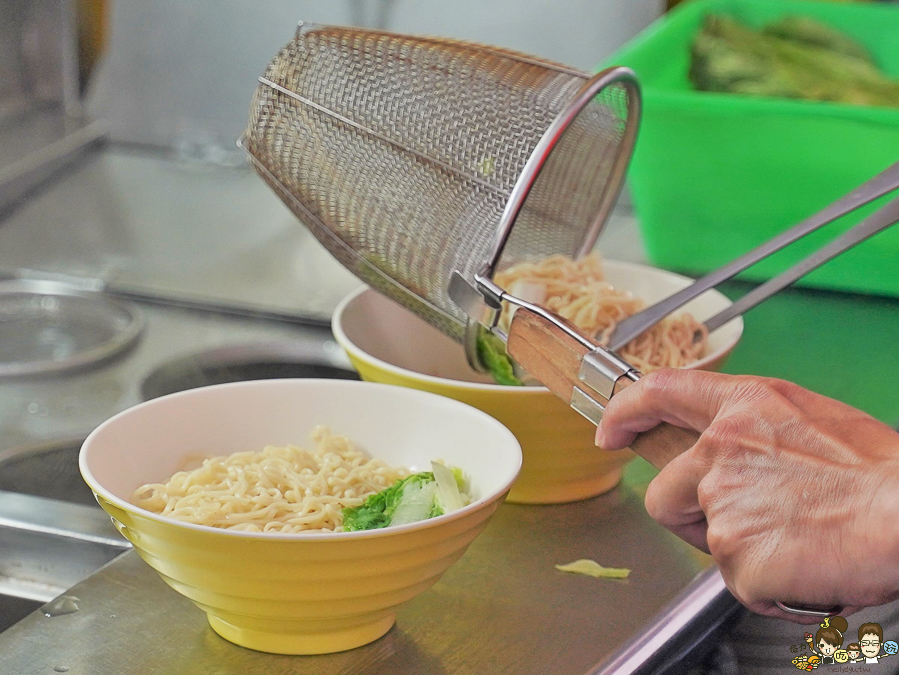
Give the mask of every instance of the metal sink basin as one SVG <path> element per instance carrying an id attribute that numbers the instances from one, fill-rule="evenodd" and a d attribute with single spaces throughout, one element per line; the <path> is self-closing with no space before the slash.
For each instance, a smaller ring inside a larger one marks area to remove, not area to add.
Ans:
<path id="1" fill-rule="evenodd" d="M 77 607 L 77 600 L 67 599 L 55 609 L 51 602 L 77 583 L 130 548 L 130 544 L 118 534 L 107 515 L 97 508 L 27 495 L 0 491 L 0 632 L 47 603 L 49 613 L 69 611 Z"/>

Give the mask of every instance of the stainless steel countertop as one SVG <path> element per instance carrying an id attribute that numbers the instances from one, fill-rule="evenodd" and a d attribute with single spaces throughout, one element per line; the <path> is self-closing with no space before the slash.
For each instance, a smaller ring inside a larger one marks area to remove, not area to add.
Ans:
<path id="1" fill-rule="evenodd" d="M 314 657 L 279 657 L 245 650 L 220 639 L 208 627 L 202 612 L 169 588 L 133 552 L 124 555 L 69 591 L 82 600 L 77 614 L 47 618 L 38 611 L 0 635 L 0 672 L 21 675 L 67 671 L 73 675 L 291 673 L 566 673 L 581 675 L 620 647 L 706 566 L 709 560 L 654 523 L 643 509 L 642 494 L 650 474 L 639 460 L 631 466 L 627 482 L 604 496 L 567 506 L 502 506 L 487 530 L 439 583 L 401 610 L 396 628 L 376 643 L 344 654 Z M 334 262 L 254 176 L 243 169 L 191 165 L 114 148 L 92 155 L 0 222 L 0 272 L 26 268 L 40 272 L 103 278 L 143 290 L 272 309 L 325 320 L 339 299 L 359 283 Z M 283 342 L 335 363 L 346 362 L 324 329 L 140 303 L 146 322 L 145 334 L 129 353 L 97 369 L 51 378 L 0 381 L 0 449 L 83 436 L 111 415 L 140 401 L 139 383 L 157 366 L 179 357 L 221 346 Z M 584 557 L 634 570 L 627 581 L 601 580 L 556 572 L 553 565 Z M 639 246 L 628 214 L 617 215 L 602 241 L 608 256 L 639 260 Z"/>
<path id="2" fill-rule="evenodd" d="M 559 506 L 503 505 L 484 533 L 434 587 L 401 608 L 396 626 L 383 638 L 367 646 L 344 653 L 310 657 L 288 657 L 264 654 L 234 646 L 216 635 L 207 624 L 203 612 L 168 587 L 133 551 L 125 554 L 67 593 L 80 598 L 80 610 L 73 614 L 49 618 L 37 611 L 0 635 L 0 672 L 18 675 L 45 675 L 65 666 L 69 675 L 200 675 L 292 674 L 341 675 L 376 673 L 427 675 L 516 675 L 544 673 L 582 675 L 627 640 L 704 567 L 705 559 L 650 520 L 643 507 L 640 487 L 624 485 L 603 496 L 585 502 Z M 604 580 L 558 572 L 553 565 L 585 556 L 609 565 L 633 568 L 628 580 Z"/>
<path id="3" fill-rule="evenodd" d="M 374 672 L 407 673 L 567 673 L 581 675 L 615 651 L 707 565 L 709 560 L 654 523 L 646 513 L 641 500 L 649 474 L 641 463 L 634 463 L 626 483 L 598 499 L 562 506 L 502 506 L 487 530 L 440 582 L 401 611 L 397 625 L 386 637 L 366 647 L 342 654 L 317 657 L 279 657 L 250 651 L 228 644 L 210 630 L 201 611 L 169 588 L 133 553 L 125 554 L 68 592 L 81 600 L 78 614 L 48 618 L 38 611 L 0 635 L 0 672 L 18 675 L 49 673 L 56 665 L 84 675 L 213 673 L 223 675 L 252 672 L 338 674 Z M 141 305 L 148 327 L 135 349 L 109 365 L 68 377 L 0 383 L 0 426 L 4 431 L 0 448 L 85 434 L 110 415 L 140 401 L 139 383 L 155 366 L 181 356 L 214 347 L 267 341 L 286 342 L 337 363 L 343 359 L 322 330 L 150 305 Z M 627 581 L 601 580 L 556 572 L 553 565 L 584 557 L 634 570 Z"/>

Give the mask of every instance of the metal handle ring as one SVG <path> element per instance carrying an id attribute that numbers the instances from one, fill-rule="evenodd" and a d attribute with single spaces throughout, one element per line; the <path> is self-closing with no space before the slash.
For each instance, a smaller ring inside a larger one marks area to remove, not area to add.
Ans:
<path id="1" fill-rule="evenodd" d="M 791 606 L 776 600 L 775 605 L 780 609 L 788 613 L 803 616 L 821 618 L 825 618 L 835 616 L 841 613 L 845 609 L 841 606 L 834 606 L 830 608 L 818 609 L 796 606 Z"/>

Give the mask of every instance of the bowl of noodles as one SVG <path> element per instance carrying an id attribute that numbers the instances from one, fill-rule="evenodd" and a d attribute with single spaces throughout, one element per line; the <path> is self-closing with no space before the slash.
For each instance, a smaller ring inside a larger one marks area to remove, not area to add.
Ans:
<path id="1" fill-rule="evenodd" d="M 331 325 L 335 336 L 364 380 L 398 385 L 437 393 L 469 404 L 490 414 L 509 428 L 520 441 L 524 458 L 521 472 L 508 497 L 509 502 L 539 504 L 563 503 L 590 498 L 612 489 L 620 480 L 624 465 L 635 456 L 628 450 L 613 452 L 598 451 L 593 442 L 595 427 L 542 386 L 506 386 L 490 376 L 474 372 L 468 365 L 460 345 L 397 304 L 370 289 L 362 288 L 346 297 L 335 310 Z M 601 341 L 621 319 L 691 284 L 692 279 L 648 266 L 589 257 L 577 262 L 559 257 L 509 270 L 495 278 L 498 284 L 560 314 Z M 722 293 L 710 290 L 693 300 L 681 311 L 626 347 L 621 354 L 644 373 L 663 366 L 719 370 L 739 341 L 744 323 L 738 317 L 707 336 L 699 323 L 732 304 Z M 694 342 L 694 333 L 699 330 L 702 340 Z"/>
<path id="2" fill-rule="evenodd" d="M 402 604 L 433 586 L 485 527 L 515 480 L 522 459 L 516 438 L 495 419 L 463 403 L 412 389 L 349 381 L 303 379 L 254 381 L 210 386 L 161 397 L 130 408 L 99 426 L 85 441 L 80 454 L 81 473 L 100 504 L 140 556 L 173 588 L 206 612 L 212 629 L 228 641 L 260 651 L 285 654 L 322 654 L 351 649 L 376 640 L 390 629 Z M 449 498 L 436 486 L 444 472 L 456 486 Z"/>

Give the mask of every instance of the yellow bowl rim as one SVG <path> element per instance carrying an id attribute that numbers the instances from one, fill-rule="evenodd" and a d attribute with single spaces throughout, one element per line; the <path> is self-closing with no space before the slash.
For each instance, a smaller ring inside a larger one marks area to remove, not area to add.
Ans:
<path id="1" fill-rule="evenodd" d="M 363 350 L 349 339 L 342 327 L 342 317 L 348 306 L 356 299 L 367 292 L 378 293 L 369 286 L 361 286 L 350 293 L 339 302 L 332 315 L 331 326 L 335 339 L 351 356 L 392 374 L 414 380 L 439 386 L 487 392 L 502 392 L 508 396 L 540 395 L 550 393 L 545 386 L 516 386 L 471 382 L 434 376 L 407 369 L 382 360 Z M 713 361 L 734 348 L 742 336 L 743 328 L 743 319 L 739 316 L 731 321 L 738 322 L 740 329 L 733 340 L 715 351 L 690 364 L 688 368 L 698 368 Z M 607 259 L 606 262 L 634 269 L 648 269 L 685 280 L 692 280 L 688 277 L 670 271 L 641 264 Z M 719 295 L 732 302 L 715 289 L 708 290 Z"/>
<path id="2" fill-rule="evenodd" d="M 118 413 L 101 424 L 90 433 L 82 444 L 79 454 L 79 469 L 82 477 L 91 489 L 104 500 L 125 511 L 164 524 L 187 530 L 233 537 L 279 541 L 315 541 L 356 540 L 392 536 L 438 526 L 462 518 L 483 508 L 499 499 L 510 490 L 521 470 L 522 458 L 520 443 L 511 431 L 496 419 L 473 406 L 429 392 L 377 383 L 317 378 L 282 378 L 218 384 L 177 392 L 143 402 Z M 379 389 L 400 389 L 413 393 L 412 397 L 429 398 L 438 405 L 467 409 L 508 436 L 517 451 L 517 462 L 510 476 L 499 489 L 451 513 L 408 524 L 371 530 L 348 532 L 279 533 L 251 532 L 212 527 L 171 519 L 141 508 L 112 494 L 95 479 L 87 466 L 86 449 L 95 437 L 117 420 L 139 408 L 149 407 L 163 400 L 196 395 L 211 389 L 262 386 L 278 382 L 317 383 L 324 382 L 338 386 L 366 387 L 370 390 Z"/>
<path id="3" fill-rule="evenodd" d="M 548 388 L 541 386 L 511 386 L 495 384 L 470 382 L 445 378 L 429 375 L 397 366 L 382 360 L 363 350 L 350 340 L 344 331 L 341 324 L 344 311 L 356 298 L 368 292 L 377 293 L 374 289 L 367 286 L 362 286 L 344 297 L 336 307 L 332 316 L 331 326 L 335 339 L 350 355 L 390 373 L 419 381 L 442 386 L 493 392 L 503 392 L 510 395 L 537 394 L 548 392 Z"/>

